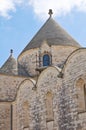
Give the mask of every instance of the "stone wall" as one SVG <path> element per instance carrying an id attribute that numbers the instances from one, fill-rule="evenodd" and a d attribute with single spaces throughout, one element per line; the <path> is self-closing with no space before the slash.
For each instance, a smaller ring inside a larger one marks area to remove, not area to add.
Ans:
<path id="1" fill-rule="evenodd" d="M 38 79 L 37 83 L 35 86 L 33 82 L 29 80 L 25 80 L 20 86 L 15 102 L 13 104 L 14 108 L 13 113 L 14 113 L 13 120 L 13 130 L 22 130 L 26 129 L 31 130 L 58 130 L 59 126 L 58 122 L 59 118 L 59 104 L 61 96 L 59 99 L 59 92 L 60 94 L 62 84 L 61 79 L 58 78 L 58 74 L 59 74 L 56 68 L 52 67 L 50 67 L 48 68 L 42 72 Z M 51 104 L 52 109 L 51 110 L 49 106 L 46 106 L 46 102 L 47 100 L 46 96 L 48 93 L 52 93 L 52 95 L 50 99 L 48 100 L 50 101 L 52 105 Z M 25 109 L 27 113 L 25 117 Z M 51 102 L 50 100 L 51 98 Z M 48 111 L 48 115 L 47 113 Z"/>
<path id="2" fill-rule="evenodd" d="M 86 130 L 86 107 L 84 107 L 83 100 L 86 100 L 86 98 L 82 98 L 83 94 L 82 96 L 77 95 L 80 93 L 81 94 L 79 87 L 82 87 L 81 82 L 78 82 L 78 86 L 77 87 L 76 83 L 78 79 L 83 79 L 86 85 L 86 49 L 80 49 L 76 51 L 68 58 L 68 59 L 65 65 L 63 73 L 64 73 L 64 81 L 63 79 L 64 87 L 64 100 L 63 100 L 65 103 L 63 111 L 64 111 L 63 115 L 60 116 L 65 116 L 60 118 L 64 119 L 61 121 L 63 121 L 61 125 L 61 130 L 63 130 L 65 128 L 67 130 Z M 80 107 L 79 105 L 80 101 L 82 103 Z M 82 110 L 80 108 L 81 106 Z M 62 109 L 62 106 L 61 107 Z"/>
<path id="3" fill-rule="evenodd" d="M 59 116 L 60 112 L 59 108 L 60 98 L 61 98 L 60 95 L 62 84 L 62 79 L 58 78 L 59 73 L 57 69 L 53 67 L 51 67 L 47 68 L 44 72 L 43 71 L 39 78 L 37 84 L 38 99 L 40 99 L 39 101 L 40 105 L 38 106 L 40 114 L 41 128 L 41 129 L 46 130 L 58 130 L 59 128 Z M 51 111 L 50 104 L 47 109 L 46 102 L 47 98 L 46 97 L 48 93 L 51 93 L 52 95 L 52 105 L 53 115 Z M 47 112 L 48 110 L 49 114 L 47 116 Z"/>
<path id="4" fill-rule="evenodd" d="M 9 76 L 1 74 L 0 77 L 0 130 L 17 130 L 16 122 L 18 113 L 16 110 L 16 104 L 15 106 L 16 102 L 15 103 L 17 96 L 17 95 L 21 85 L 27 78 L 23 77 L 13 76 Z M 32 81 L 34 85 L 35 81 L 30 79 L 29 77 L 28 79 L 32 84 Z M 23 96 L 25 92 L 26 93 L 24 90 L 23 92 Z M 29 84 L 30 86 L 30 83 Z M 29 93 L 28 94 L 29 96 Z M 19 98 L 18 99 L 19 101 Z"/>
<path id="5" fill-rule="evenodd" d="M 15 100 L 16 94 L 17 94 L 17 90 L 20 84 L 25 78 L 23 77 L 14 76 L 10 76 L 2 74 L 0 74 L 0 101 L 6 101 L 4 102 L 8 101 L 12 101 Z"/>
<path id="6" fill-rule="evenodd" d="M 11 130 L 11 105 L 8 103 L 1 103 L 0 101 L 0 130 Z"/>
<path id="7" fill-rule="evenodd" d="M 30 76 L 34 76 L 38 74 L 38 72 L 36 70 L 37 67 L 42 66 L 43 66 L 43 56 L 44 54 L 48 54 L 52 57 L 51 58 L 52 65 L 56 66 L 57 65 L 62 67 L 62 66 L 66 59 L 73 51 L 77 49 L 76 47 L 72 47 L 68 46 L 64 47 L 65 46 L 53 46 L 49 47 L 47 43 L 45 41 L 40 48 L 35 48 L 27 51 L 21 54 L 18 58 L 19 74 L 21 75 Z M 39 59 L 40 56 L 40 61 Z"/>
<path id="8" fill-rule="evenodd" d="M 26 78 L 14 76 L 11 76 L 0 74 L 0 130 L 12 130 L 12 115 L 13 117 L 12 112 L 12 101 L 14 101 L 16 97 L 18 88 L 20 83 Z"/>
<path id="9" fill-rule="evenodd" d="M 15 102 L 17 102 L 13 105 L 15 106 L 14 109 L 15 107 L 14 112 L 15 110 L 17 114 L 16 115 L 16 120 L 17 120 L 15 124 L 15 116 L 13 120 L 15 125 L 13 126 L 16 126 L 17 129 L 15 130 L 25 130 L 23 129 L 28 128 L 28 130 L 29 130 L 30 127 L 30 130 L 33 130 L 33 126 L 34 128 L 36 124 L 35 121 L 36 116 L 35 118 L 36 106 L 36 92 L 32 89 L 34 88 L 34 84 L 29 80 L 25 80 L 21 85 L 19 90 L 18 93 L 17 97 Z"/>
<path id="10" fill-rule="evenodd" d="M 14 76 L 9 76 L 1 74 L 0 77 L 0 130 L 8 130 L 12 128 L 12 130 L 86 130 L 86 107 L 83 100 L 86 100 L 83 96 L 84 93 L 81 93 L 82 89 L 79 88 L 85 85 L 83 84 L 86 84 L 86 49 L 79 49 L 75 51 L 68 57 L 68 58 L 66 62 L 62 71 L 63 75 L 63 77 L 59 77 L 59 72 L 57 68 L 55 67 L 49 67 L 43 71 L 41 73 L 37 78 L 37 79 L 36 83 L 33 79 L 24 77 Z M 47 48 L 48 50 L 48 45 Z M 45 50 L 40 50 L 43 51 Z"/>

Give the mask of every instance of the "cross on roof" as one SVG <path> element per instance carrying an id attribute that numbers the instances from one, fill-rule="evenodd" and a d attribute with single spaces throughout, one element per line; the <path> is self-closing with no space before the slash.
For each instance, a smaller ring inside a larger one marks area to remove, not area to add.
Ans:
<path id="1" fill-rule="evenodd" d="M 13 53 L 13 49 L 10 50 L 11 56 Z"/>
<path id="2" fill-rule="evenodd" d="M 53 13 L 51 8 L 50 10 L 49 8 L 49 13 L 48 13 L 50 16 L 51 17 Z"/>

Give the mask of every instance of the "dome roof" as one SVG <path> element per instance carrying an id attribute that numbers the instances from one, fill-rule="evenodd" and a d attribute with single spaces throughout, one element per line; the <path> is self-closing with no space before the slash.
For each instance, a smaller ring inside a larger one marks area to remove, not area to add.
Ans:
<path id="1" fill-rule="evenodd" d="M 79 43 L 72 38 L 62 27 L 59 27 L 61 26 L 57 23 L 55 21 L 51 16 L 45 23 L 35 36 L 33 38 L 30 42 L 24 49 L 22 52 L 25 52 L 27 50 L 40 47 L 43 42 L 43 41 L 47 41 L 48 45 L 56 45 L 69 46 L 80 47 Z"/>
<path id="2" fill-rule="evenodd" d="M 12 53 L 10 56 L 0 69 L 0 73 L 2 73 L 12 75 L 17 75 L 17 62 L 13 56 L 12 57 Z"/>

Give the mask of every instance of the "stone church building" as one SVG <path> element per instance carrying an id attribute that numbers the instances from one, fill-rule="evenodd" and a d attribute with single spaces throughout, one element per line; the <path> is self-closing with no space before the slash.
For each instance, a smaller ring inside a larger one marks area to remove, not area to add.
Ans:
<path id="1" fill-rule="evenodd" d="M 17 60 L 13 57 L 12 50 L 10 56 L 0 69 L 0 130 L 86 130 L 86 49 L 81 47 L 78 42 L 73 39 L 52 17 L 52 9 L 49 13 L 50 17 L 48 19 L 37 33 L 23 50 L 18 57 Z"/>

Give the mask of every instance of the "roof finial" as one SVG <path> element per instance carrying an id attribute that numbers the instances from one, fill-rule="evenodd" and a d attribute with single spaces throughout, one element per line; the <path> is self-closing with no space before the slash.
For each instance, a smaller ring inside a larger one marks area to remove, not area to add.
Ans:
<path id="1" fill-rule="evenodd" d="M 51 8 L 50 10 L 49 8 L 49 13 L 48 13 L 50 16 L 51 17 L 53 13 Z"/>
<path id="2" fill-rule="evenodd" d="M 11 49 L 10 51 L 11 57 L 13 53 L 13 49 Z"/>

